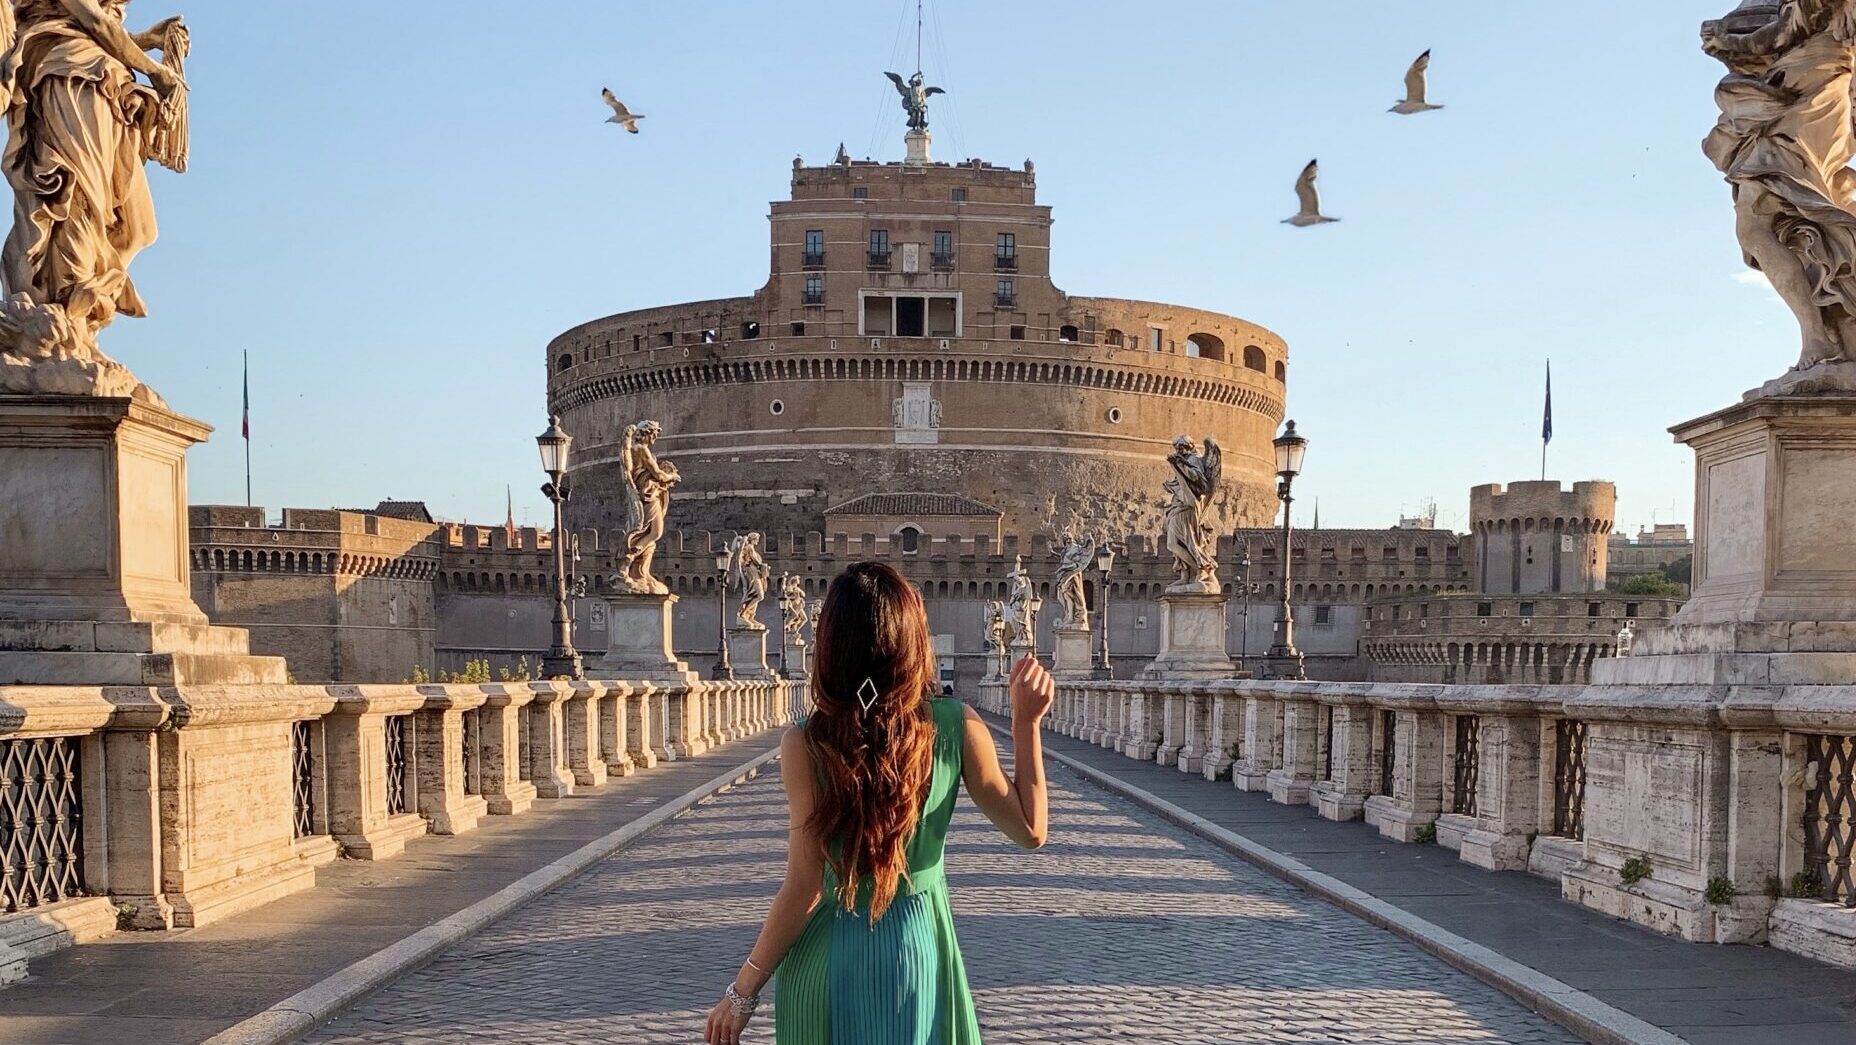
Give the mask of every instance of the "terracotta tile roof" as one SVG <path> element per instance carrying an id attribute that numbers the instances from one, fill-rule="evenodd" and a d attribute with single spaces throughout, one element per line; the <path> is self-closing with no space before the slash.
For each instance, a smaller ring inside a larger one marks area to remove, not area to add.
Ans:
<path id="1" fill-rule="evenodd" d="M 865 495 L 826 510 L 825 515 L 913 516 L 980 516 L 999 519 L 1003 514 L 1000 509 L 958 495 L 914 492 L 910 493 L 889 493 Z"/>

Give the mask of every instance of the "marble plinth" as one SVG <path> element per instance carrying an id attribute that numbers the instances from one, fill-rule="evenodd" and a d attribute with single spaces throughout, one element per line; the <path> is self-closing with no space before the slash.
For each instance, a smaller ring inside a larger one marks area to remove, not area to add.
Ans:
<path id="1" fill-rule="evenodd" d="M 1160 652 L 1143 670 L 1142 677 L 1156 679 L 1224 679 L 1233 676 L 1236 667 L 1226 651 L 1226 610 L 1228 596 L 1221 594 L 1168 593 L 1160 597 Z"/>
<path id="2" fill-rule="evenodd" d="M 1091 678 L 1093 669 L 1092 631 L 1085 625 L 1079 628 L 1057 627 L 1053 632 L 1054 637 L 1053 676 L 1060 679 L 1080 680 Z"/>

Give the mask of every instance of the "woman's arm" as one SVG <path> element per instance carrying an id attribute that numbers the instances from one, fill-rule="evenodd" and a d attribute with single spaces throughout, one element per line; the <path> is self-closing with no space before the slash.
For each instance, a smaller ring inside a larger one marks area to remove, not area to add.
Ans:
<path id="1" fill-rule="evenodd" d="M 1037 849 L 1046 842 L 1048 831 L 1048 796 L 1045 780 L 1039 724 L 1054 699 L 1054 682 L 1035 658 L 1024 657 L 1013 668 L 1009 682 L 1013 708 L 1014 775 L 1007 779 L 988 726 L 969 708 L 965 712 L 963 780 L 976 805 L 1000 831 L 1022 848 Z"/>
<path id="2" fill-rule="evenodd" d="M 734 990 L 744 997 L 757 998 L 804 929 L 822 891 L 823 849 L 808 827 L 816 802 L 816 781 L 801 727 L 793 725 L 783 735 L 781 747 L 781 773 L 789 804 L 789 829 L 787 863 L 784 879 L 772 902 L 758 939 L 734 979 Z M 704 1039 L 710 1045 L 737 1045 L 748 1020 L 724 997 L 709 1014 Z"/>

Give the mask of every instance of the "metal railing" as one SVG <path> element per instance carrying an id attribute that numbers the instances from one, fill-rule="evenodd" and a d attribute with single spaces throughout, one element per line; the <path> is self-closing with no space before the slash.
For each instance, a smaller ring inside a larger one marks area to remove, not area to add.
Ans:
<path id="1" fill-rule="evenodd" d="M 994 268 L 998 271 L 1016 271 L 1018 267 L 1018 262 L 1015 255 L 996 255 L 994 259 Z"/>
<path id="2" fill-rule="evenodd" d="M 1323 704 L 1321 710 L 1318 741 L 1321 747 L 1321 761 L 1322 765 L 1320 781 L 1333 781 L 1333 758 L 1334 740 L 1333 731 L 1335 710 L 1333 705 Z"/>
<path id="3" fill-rule="evenodd" d="M 931 268 L 936 271 L 952 271 L 955 267 L 954 255 L 950 253 L 936 253 L 931 256 Z"/>
<path id="4" fill-rule="evenodd" d="M 1381 712 L 1382 742 L 1380 772 L 1380 794 L 1387 796 L 1395 796 L 1397 744 L 1396 711 L 1388 709 Z"/>
<path id="5" fill-rule="evenodd" d="M 995 296 L 995 307 L 1015 307 L 1016 302 L 1015 295 L 1007 294 L 999 294 Z"/>
<path id="6" fill-rule="evenodd" d="M 408 791 L 407 725 L 411 715 L 399 715 L 386 718 L 384 724 L 386 813 L 390 816 L 409 812 Z"/>
<path id="7" fill-rule="evenodd" d="M 1856 908 L 1856 876 L 1852 872 L 1852 862 L 1856 849 L 1856 736 L 1806 735 L 1806 763 L 1815 767 L 1816 773 L 1805 781 L 1803 828 L 1805 872 L 1814 882 L 1820 899 Z"/>
<path id="8" fill-rule="evenodd" d="M 313 745 L 315 721 L 306 720 L 293 723 L 291 753 L 293 781 L 293 828 L 295 837 L 302 838 L 315 834 L 315 771 Z"/>
<path id="9" fill-rule="evenodd" d="M 480 764 L 481 738 L 481 713 L 477 710 L 469 710 L 460 715 L 460 756 L 463 792 L 468 795 L 480 795 L 482 791 Z"/>
<path id="10" fill-rule="evenodd" d="M 823 252 L 811 253 L 809 252 L 802 254 L 802 268 L 823 268 L 825 265 L 825 255 Z"/>
<path id="11" fill-rule="evenodd" d="M 1584 836 L 1584 811 L 1586 784 L 1586 747 L 1587 725 L 1582 720 L 1560 719 L 1555 724 L 1555 757 L 1553 835 L 1581 841 Z"/>
<path id="12" fill-rule="evenodd" d="M 1452 813 L 1473 817 L 1477 815 L 1477 791 L 1479 780 L 1479 735 L 1480 717 L 1475 715 L 1456 715 L 1455 720 L 1455 739 L 1453 769 Z"/>
<path id="13" fill-rule="evenodd" d="M 0 741 L 0 910 L 9 913 L 61 901 L 81 894 L 83 887 L 82 793 L 79 738 L 61 737 Z"/>
<path id="14" fill-rule="evenodd" d="M 804 292 L 802 299 L 802 305 L 813 306 L 824 304 L 824 294 L 821 292 Z"/>
<path id="15" fill-rule="evenodd" d="M 892 253 L 887 251 L 879 252 L 867 252 L 867 268 L 875 270 L 885 270 L 890 268 Z"/>

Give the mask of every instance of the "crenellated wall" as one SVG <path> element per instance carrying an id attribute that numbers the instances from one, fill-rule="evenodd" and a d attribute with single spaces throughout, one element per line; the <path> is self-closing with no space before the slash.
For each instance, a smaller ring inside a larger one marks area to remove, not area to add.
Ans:
<path id="1" fill-rule="evenodd" d="M 1478 590 L 1488 594 L 1548 594 L 1593 592 L 1605 589 L 1609 534 L 1615 517 L 1616 487 L 1608 481 L 1579 481 L 1567 492 L 1558 481 L 1524 481 L 1508 485 L 1486 484 L 1471 489 L 1470 523 L 1476 541 Z"/>

